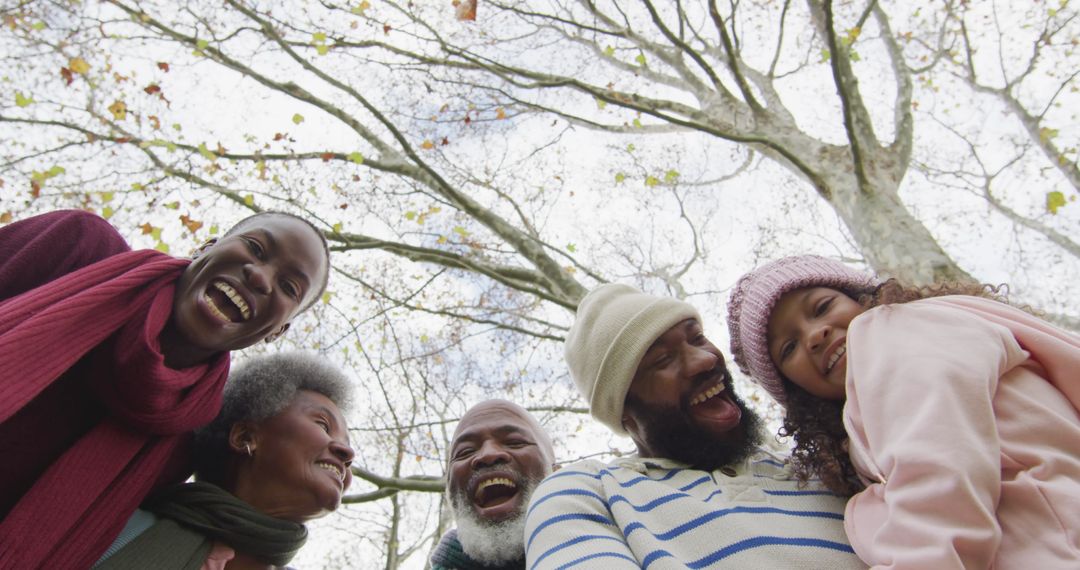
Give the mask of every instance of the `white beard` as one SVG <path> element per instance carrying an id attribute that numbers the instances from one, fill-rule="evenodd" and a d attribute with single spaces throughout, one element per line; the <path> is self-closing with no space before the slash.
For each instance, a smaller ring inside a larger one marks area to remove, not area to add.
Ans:
<path id="1" fill-rule="evenodd" d="M 456 523 L 458 539 L 465 554 L 474 560 L 485 565 L 496 566 L 524 558 L 525 513 L 532 493 L 539 481 L 523 481 L 522 500 L 516 512 L 509 518 L 496 523 L 478 517 L 462 493 L 456 493 L 451 496 L 451 504 Z"/>
<path id="2" fill-rule="evenodd" d="M 456 515 L 457 534 L 463 550 L 470 558 L 484 565 L 497 566 L 524 558 L 524 542 L 525 520 L 524 513 L 518 513 L 513 518 L 494 524 L 478 518 L 471 511 L 460 516 Z"/>

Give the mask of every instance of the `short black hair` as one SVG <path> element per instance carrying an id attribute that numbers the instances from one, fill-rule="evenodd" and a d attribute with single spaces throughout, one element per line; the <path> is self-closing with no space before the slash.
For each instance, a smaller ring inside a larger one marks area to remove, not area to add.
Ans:
<path id="1" fill-rule="evenodd" d="M 318 236 L 323 247 L 326 263 L 326 271 L 320 284 L 317 292 L 309 302 L 300 308 L 300 313 L 304 312 L 309 308 L 320 298 L 327 288 L 330 270 L 330 252 L 328 242 L 323 232 L 316 227 L 312 222 L 305 218 L 288 212 L 273 210 L 264 210 L 244 218 L 232 226 L 222 237 L 228 237 L 259 218 L 274 216 L 288 217 L 303 222 Z"/>

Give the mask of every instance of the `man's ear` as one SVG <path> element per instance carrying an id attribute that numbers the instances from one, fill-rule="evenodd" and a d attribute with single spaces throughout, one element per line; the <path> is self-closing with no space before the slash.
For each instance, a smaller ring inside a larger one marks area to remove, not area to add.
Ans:
<path id="1" fill-rule="evenodd" d="M 248 421 L 241 421 L 233 424 L 229 431 L 228 442 L 230 449 L 236 453 L 249 456 L 253 455 L 257 447 L 257 427 L 255 423 Z"/>
<path id="2" fill-rule="evenodd" d="M 211 238 L 202 244 L 192 253 L 191 257 L 193 260 L 196 259 L 206 251 L 210 247 L 217 243 L 218 239 L 216 238 Z"/>
<path id="3" fill-rule="evenodd" d="M 265 337 L 264 341 L 267 343 L 270 343 L 275 341 L 283 335 L 290 327 L 292 323 L 286 323 L 278 330 Z"/>
<path id="4" fill-rule="evenodd" d="M 621 419 L 621 424 L 624 430 L 630 434 L 636 435 L 638 431 L 638 425 L 635 419 L 624 409 L 624 412 Z"/>

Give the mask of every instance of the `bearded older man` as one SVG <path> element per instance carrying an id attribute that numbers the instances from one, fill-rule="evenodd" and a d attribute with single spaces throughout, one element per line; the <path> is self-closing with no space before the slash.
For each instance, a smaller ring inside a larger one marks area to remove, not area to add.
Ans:
<path id="1" fill-rule="evenodd" d="M 639 453 L 606 465 L 593 459 L 576 463 L 547 478 L 534 493 L 526 524 L 526 553 L 530 570 L 573 567 L 614 569 L 731 568 L 865 568 L 848 544 L 842 525 L 845 501 L 818 486 L 800 488 L 780 451 L 760 447 L 759 419 L 735 394 L 722 354 L 704 335 L 701 317 L 693 306 L 675 299 L 646 295 L 627 285 L 607 284 L 592 291 L 581 303 L 566 342 L 566 357 L 575 383 L 588 403 L 593 416 L 617 434 L 630 435 Z"/>
<path id="2" fill-rule="evenodd" d="M 525 568 L 524 532 L 525 510 L 534 489 L 554 468 L 554 455 L 550 438 L 532 415 L 516 404 L 503 400 L 488 400 L 470 408 L 459 422 L 451 442 L 448 460 L 447 493 L 457 526 L 445 534 L 433 553 L 431 563 L 432 570 L 513 570 Z"/>

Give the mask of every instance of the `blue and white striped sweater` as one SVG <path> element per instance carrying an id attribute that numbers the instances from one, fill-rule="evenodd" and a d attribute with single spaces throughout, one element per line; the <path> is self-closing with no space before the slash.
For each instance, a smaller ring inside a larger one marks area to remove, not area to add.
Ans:
<path id="1" fill-rule="evenodd" d="M 527 516 L 526 539 L 527 566 L 530 570 L 574 568 L 632 569 L 735 568 L 743 569 L 822 568 L 865 568 L 848 545 L 843 528 L 844 500 L 817 486 L 799 489 L 785 463 L 764 449 L 742 465 L 711 472 L 692 469 L 664 459 L 625 458 L 608 465 L 592 460 L 570 465 L 548 477 L 534 493 Z"/>

